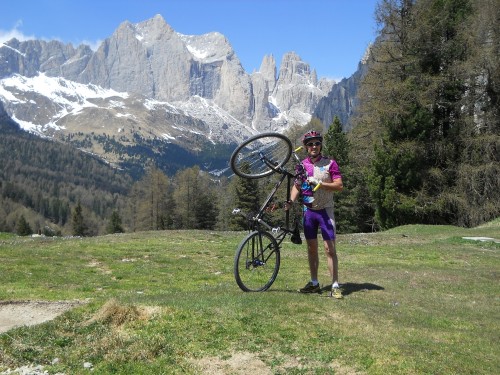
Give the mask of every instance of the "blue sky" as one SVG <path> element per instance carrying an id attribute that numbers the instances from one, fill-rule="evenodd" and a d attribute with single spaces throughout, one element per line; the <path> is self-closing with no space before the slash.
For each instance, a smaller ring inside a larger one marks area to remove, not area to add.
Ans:
<path id="1" fill-rule="evenodd" d="M 75 45 L 85 43 L 96 49 L 100 42 L 111 35 L 123 21 L 137 23 L 161 14 L 167 23 L 177 32 L 188 35 L 196 35 L 217 31 L 225 35 L 248 73 L 258 70 L 264 56 L 272 54 L 279 65 L 285 52 L 294 51 L 318 73 L 318 77 L 338 79 L 352 75 L 370 42 L 374 41 L 376 33 L 374 13 L 378 0 L 9 0 L 2 3 L 0 15 L 0 43 L 15 37 L 21 40 L 32 39 L 57 40 Z"/>

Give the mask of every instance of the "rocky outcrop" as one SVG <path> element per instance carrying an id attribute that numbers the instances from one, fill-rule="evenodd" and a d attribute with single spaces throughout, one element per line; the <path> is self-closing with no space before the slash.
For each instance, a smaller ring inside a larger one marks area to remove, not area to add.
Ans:
<path id="1" fill-rule="evenodd" d="M 361 79 L 366 72 L 368 66 L 362 62 L 358 65 L 358 69 L 352 76 L 347 79 L 344 79 L 332 87 L 327 96 L 320 99 L 313 112 L 313 116 L 320 119 L 328 127 L 332 122 L 336 115 L 343 125 L 344 130 L 350 130 L 352 126 L 349 120 L 354 113 L 357 105 L 357 94 Z"/>
<path id="2" fill-rule="evenodd" d="M 75 49 L 71 44 L 64 44 L 57 41 L 48 41 L 32 40 L 21 42 L 16 39 L 12 39 L 7 43 L 0 45 L 0 79 L 10 76 L 14 74 L 19 74 L 26 77 L 34 77 L 40 72 L 44 72 L 48 75 L 66 77 L 71 80 L 77 80 L 78 75 L 87 65 L 93 53 L 89 46 L 82 45 Z"/>

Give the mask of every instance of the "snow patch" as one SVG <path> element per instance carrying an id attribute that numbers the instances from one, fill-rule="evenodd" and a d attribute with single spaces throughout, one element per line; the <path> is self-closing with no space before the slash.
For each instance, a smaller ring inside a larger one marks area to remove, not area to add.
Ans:
<path id="1" fill-rule="evenodd" d="M 10 49 L 24 57 L 26 57 L 26 54 L 25 54 L 18 50 L 8 45 L 3 43 L 0 47 L 1 49 L 1 47 L 5 47 Z"/>

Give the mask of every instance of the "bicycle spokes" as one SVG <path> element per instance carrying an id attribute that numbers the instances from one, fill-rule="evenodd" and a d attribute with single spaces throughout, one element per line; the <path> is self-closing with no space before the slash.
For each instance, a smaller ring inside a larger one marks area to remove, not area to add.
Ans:
<path id="1" fill-rule="evenodd" d="M 230 161 L 231 168 L 235 174 L 241 177 L 254 179 L 264 177 L 276 172 L 280 167 L 284 166 L 289 159 L 292 153 L 292 145 L 289 139 L 285 136 L 278 133 L 264 133 L 250 138 L 237 147 L 231 156 Z"/>
<path id="2" fill-rule="evenodd" d="M 280 262 L 280 257 L 279 246 L 275 239 L 270 233 L 256 231 L 249 234 L 242 242 L 239 247 L 235 257 L 235 265 L 234 272 L 237 283 L 242 290 L 247 291 L 263 291 L 269 288 L 274 281 L 278 273 Z"/>

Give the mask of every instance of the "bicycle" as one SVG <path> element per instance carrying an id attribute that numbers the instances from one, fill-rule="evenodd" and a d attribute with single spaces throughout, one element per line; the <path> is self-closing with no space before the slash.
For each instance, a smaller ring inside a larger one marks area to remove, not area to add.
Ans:
<path id="1" fill-rule="evenodd" d="M 277 173 L 281 175 L 259 210 L 255 215 L 243 213 L 238 207 L 233 210 L 233 214 L 241 214 L 249 220 L 249 233 L 242 241 L 237 248 L 234 260 L 234 274 L 237 285 L 244 291 L 249 292 L 265 291 L 271 287 L 277 277 L 280 266 L 280 254 L 281 244 L 287 236 L 291 234 L 291 241 L 297 244 L 301 243 L 298 214 L 293 221 L 294 227 L 290 228 L 290 210 L 285 211 L 284 226 L 273 226 L 263 218 L 267 210 L 275 208 L 274 197 L 285 180 L 287 181 L 286 202 L 290 200 L 290 193 L 292 180 L 307 177 L 297 153 L 303 146 L 292 151 L 292 144 L 289 138 L 279 133 L 270 132 L 259 134 L 248 139 L 239 145 L 233 152 L 230 159 L 230 166 L 234 173 L 243 178 L 255 179 L 265 177 Z M 292 155 L 296 165 L 293 173 L 286 166 Z"/>

